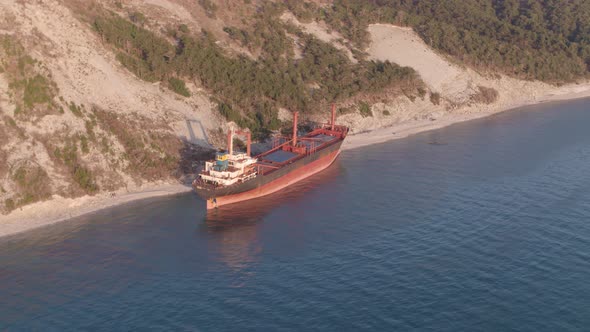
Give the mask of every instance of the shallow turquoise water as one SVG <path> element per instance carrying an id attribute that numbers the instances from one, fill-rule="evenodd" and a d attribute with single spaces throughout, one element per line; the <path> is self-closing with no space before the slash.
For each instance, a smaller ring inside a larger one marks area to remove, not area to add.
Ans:
<path id="1" fill-rule="evenodd" d="M 199 330 L 203 331 L 284 330 L 582 331 L 590 326 L 590 100 L 537 106 L 357 150 L 346 151 L 332 168 L 282 193 L 233 208 L 204 213 L 204 202 L 192 194 L 146 200 L 13 237 L 0 239 L 0 330 Z"/>

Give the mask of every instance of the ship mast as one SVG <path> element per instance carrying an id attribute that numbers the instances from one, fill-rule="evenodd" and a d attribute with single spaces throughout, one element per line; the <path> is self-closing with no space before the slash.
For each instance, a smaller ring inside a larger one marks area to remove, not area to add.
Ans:
<path id="1" fill-rule="evenodd" d="M 335 114 L 336 116 L 335 109 L 335 105 L 333 102 L 331 110 L 331 130 L 334 131 L 335 127 Z"/>
<path id="2" fill-rule="evenodd" d="M 292 145 L 295 146 L 297 145 L 297 135 L 298 117 L 298 113 L 300 113 L 296 111 L 293 115 L 293 134 Z"/>

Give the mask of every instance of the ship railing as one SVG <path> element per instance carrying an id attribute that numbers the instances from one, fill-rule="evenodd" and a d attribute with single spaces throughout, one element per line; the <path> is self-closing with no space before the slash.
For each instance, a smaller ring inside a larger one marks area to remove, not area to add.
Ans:
<path id="1" fill-rule="evenodd" d="M 199 187 L 213 189 L 224 187 L 230 187 L 235 185 L 239 183 L 242 183 L 256 177 L 258 173 L 256 169 L 253 169 L 246 173 L 243 174 L 239 177 L 237 182 L 227 185 L 222 184 L 217 182 L 206 180 L 200 177 L 200 176 L 196 178 L 193 182 L 193 186 L 198 185 Z M 219 178 L 222 179 L 230 179 L 228 178 Z"/>

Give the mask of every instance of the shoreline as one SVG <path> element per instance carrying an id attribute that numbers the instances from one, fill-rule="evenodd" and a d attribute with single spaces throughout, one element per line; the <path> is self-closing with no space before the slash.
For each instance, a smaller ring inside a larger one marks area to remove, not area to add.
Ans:
<path id="1" fill-rule="evenodd" d="M 31 204 L 18 209 L 7 215 L 0 215 L 0 238 L 3 238 L 46 226 L 70 220 L 81 216 L 144 199 L 162 196 L 170 196 L 190 192 L 193 188 L 180 184 L 174 184 L 167 183 L 163 184 L 150 184 L 142 187 L 135 191 L 126 192 L 124 189 L 113 193 L 103 193 L 93 196 L 86 196 L 75 198 L 65 198 L 60 196 L 56 196 L 52 199 L 45 201 Z"/>
<path id="2" fill-rule="evenodd" d="M 121 190 L 114 193 L 102 193 L 95 196 L 87 196 L 76 198 L 65 198 L 57 196 L 50 200 L 31 204 L 18 209 L 7 215 L 0 215 L 0 238 L 6 237 L 68 220 L 95 212 L 132 202 L 153 197 L 168 196 L 190 192 L 192 188 L 183 184 L 162 183 L 156 184 L 152 183 L 131 191 Z M 491 109 L 479 112 L 464 114 L 448 114 L 434 121 L 429 120 L 409 121 L 348 136 L 341 149 L 348 150 L 405 138 L 412 135 L 442 128 L 459 123 L 482 118 L 528 106 L 532 106 L 548 102 L 565 101 L 588 98 L 590 97 L 590 84 L 581 84 L 576 86 L 572 85 L 557 89 L 541 98 L 529 100 L 524 100 L 507 105 L 494 105 Z M 573 87 L 578 91 L 567 90 Z"/>
<path id="3" fill-rule="evenodd" d="M 566 91 L 559 93 L 560 88 L 538 99 L 526 100 L 506 105 L 497 105 L 491 109 L 479 112 L 463 114 L 448 114 L 436 120 L 419 120 L 400 123 L 385 127 L 375 129 L 348 136 L 341 149 L 346 150 L 356 149 L 365 146 L 383 143 L 404 138 L 413 135 L 443 128 L 456 124 L 473 120 L 489 117 L 494 115 L 519 109 L 528 106 L 533 106 L 552 102 L 567 101 L 590 98 L 590 83 L 579 84 L 578 91 Z M 565 89 L 572 88 L 572 85 L 562 88 Z"/>

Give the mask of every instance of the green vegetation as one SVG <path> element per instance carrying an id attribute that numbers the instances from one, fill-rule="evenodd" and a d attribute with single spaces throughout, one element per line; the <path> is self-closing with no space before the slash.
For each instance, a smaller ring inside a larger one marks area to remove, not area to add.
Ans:
<path id="1" fill-rule="evenodd" d="M 390 116 L 391 115 L 390 111 L 386 110 L 385 110 L 381 113 L 385 116 Z"/>
<path id="2" fill-rule="evenodd" d="M 65 140 L 65 144 L 62 148 L 56 147 L 53 149 L 48 148 L 49 151 L 53 151 L 52 158 L 58 163 L 64 165 L 74 181 L 82 191 L 87 194 L 92 194 L 97 192 L 99 188 L 95 181 L 91 170 L 83 165 L 78 154 L 78 148 L 75 139 L 76 138 L 68 137 Z"/>
<path id="3" fill-rule="evenodd" d="M 14 200 L 10 198 L 6 199 L 5 200 L 4 205 L 5 203 L 5 208 L 7 211 L 8 212 L 14 210 L 16 207 Z"/>
<path id="4" fill-rule="evenodd" d="M 189 29 L 187 25 L 185 24 L 181 24 L 178 26 L 178 30 L 182 33 L 188 33 L 189 31 Z"/>
<path id="5" fill-rule="evenodd" d="M 215 14 L 217 9 L 217 5 L 211 0 L 198 0 L 199 5 L 205 10 L 208 17 L 215 18 Z"/>
<path id="6" fill-rule="evenodd" d="M 72 101 L 69 105 L 69 110 L 77 117 L 83 117 L 82 109 L 82 105 L 78 106 L 73 102 Z"/>
<path id="7" fill-rule="evenodd" d="M 31 165 L 27 164 L 19 167 L 12 174 L 12 178 L 16 186 L 15 195 L 4 202 L 6 210 L 10 211 L 22 206 L 46 199 L 51 195 L 50 181 L 47 174 L 44 169 L 37 165 Z"/>
<path id="8" fill-rule="evenodd" d="M 305 23 L 310 23 L 315 20 L 318 20 L 322 18 L 322 14 L 314 3 L 298 0 L 284 0 L 285 5 L 288 10 L 295 15 L 300 22 Z"/>
<path id="9" fill-rule="evenodd" d="M 162 130 L 167 128 L 157 124 L 150 120 L 139 116 L 129 117 L 119 116 L 113 113 L 95 109 L 94 111 L 97 121 L 103 129 L 114 134 L 125 150 L 125 158 L 128 162 L 128 171 L 139 179 L 152 181 L 170 177 L 177 172 L 180 160 L 179 153 L 182 148 L 182 143 L 175 135 L 170 133 L 170 130 Z M 108 152 L 109 148 L 107 140 L 102 138 L 103 151 Z"/>
<path id="10" fill-rule="evenodd" d="M 170 89 L 178 94 L 179 94 L 186 97 L 190 97 L 190 92 L 186 87 L 184 81 L 181 80 L 174 77 L 171 77 L 168 82 L 169 82 Z"/>
<path id="11" fill-rule="evenodd" d="M 6 123 L 7 123 L 12 127 L 16 129 L 18 128 L 18 127 L 14 119 L 8 116 L 3 117 L 5 118 Z"/>
<path id="12" fill-rule="evenodd" d="M 226 28 L 226 32 L 241 40 L 247 47 L 260 53 L 260 60 L 252 60 L 243 56 L 231 57 L 216 45 L 215 41 L 206 31 L 196 36 L 180 30 L 169 31 L 169 38 L 175 39 L 175 44 L 112 13 L 99 13 L 93 20 L 94 27 L 103 40 L 113 45 L 118 51 L 117 57 L 124 66 L 141 78 L 148 81 L 168 81 L 171 89 L 182 95 L 188 92 L 176 77 L 186 77 L 209 89 L 218 101 L 220 113 L 230 121 L 235 121 L 240 127 L 249 127 L 257 139 L 264 136 L 271 130 L 278 129 L 281 125 L 278 116 L 278 107 L 307 112 L 326 109 L 329 102 L 342 101 L 357 95 L 375 95 L 386 89 L 394 95 L 398 93 L 415 94 L 423 85 L 414 71 L 388 62 L 362 61 L 353 64 L 342 51 L 310 35 L 292 29 L 291 33 L 296 33 L 302 48 L 301 58 L 296 59 L 293 54 L 293 43 L 287 36 L 286 27 L 279 19 L 283 6 L 267 3 L 255 18 L 252 31 L 243 31 L 233 28 Z"/>
<path id="13" fill-rule="evenodd" d="M 134 23 L 139 24 L 137 25 L 142 25 L 146 22 L 146 18 L 145 15 L 140 12 L 139 12 L 136 11 L 129 14 L 129 19 Z"/>
<path id="14" fill-rule="evenodd" d="M 92 120 L 86 120 L 85 122 L 85 126 L 86 132 L 90 140 L 90 141 L 94 142 L 96 139 L 96 135 L 94 129 L 94 128 L 96 125 L 96 120 L 94 119 Z"/>
<path id="15" fill-rule="evenodd" d="M 421 99 L 425 99 L 424 98 L 427 92 L 425 88 L 420 87 L 417 89 L 418 95 Z"/>
<path id="16" fill-rule="evenodd" d="M 76 183 L 83 189 L 88 193 L 93 193 L 98 191 L 98 187 L 94 181 L 92 172 L 88 168 L 78 165 L 73 168 L 73 178 Z"/>
<path id="17" fill-rule="evenodd" d="M 482 86 L 478 86 L 478 93 L 474 94 L 471 98 L 471 100 L 477 103 L 490 104 L 496 101 L 499 95 L 497 91 L 495 89 Z"/>
<path id="18" fill-rule="evenodd" d="M 32 115 L 42 116 L 46 114 L 57 112 L 58 108 L 53 100 L 57 93 L 57 86 L 41 68 L 38 62 L 27 54 L 24 48 L 13 36 L 7 35 L 0 35 L 0 56 L 3 60 L 4 68 L 16 107 L 14 112 L 21 120 L 30 120 Z"/>
<path id="19" fill-rule="evenodd" d="M 360 113 L 363 118 L 368 117 L 372 117 L 373 115 L 373 114 L 369 105 L 365 102 L 360 102 L 358 108 Z"/>
<path id="20" fill-rule="evenodd" d="M 82 152 L 82 153 L 86 154 L 89 153 L 88 139 L 86 136 L 82 135 L 80 137 L 80 148 Z"/>
<path id="21" fill-rule="evenodd" d="M 52 102 L 53 97 L 49 83 L 45 77 L 38 74 L 33 77 L 28 79 L 25 81 L 23 101 L 25 108 L 30 109 L 36 104 L 48 104 Z"/>
<path id="22" fill-rule="evenodd" d="M 224 27 L 223 30 L 228 34 L 231 39 L 239 41 L 242 46 L 246 46 L 250 44 L 250 40 L 249 33 L 243 29 L 239 29 L 235 27 Z"/>
<path id="23" fill-rule="evenodd" d="M 312 16 L 323 17 L 330 26 L 361 47 L 368 43 L 367 24 L 379 22 L 413 27 L 429 45 L 450 55 L 462 62 L 478 68 L 506 73 L 515 76 L 546 81 L 568 81 L 588 77 L 590 66 L 590 2 L 585 0 L 562 1 L 558 0 L 450 0 L 428 1 L 385 0 L 375 1 L 335 0 L 332 6 L 324 8 L 314 7 Z"/>
<path id="24" fill-rule="evenodd" d="M 353 106 L 349 106 L 347 107 L 341 107 L 337 108 L 337 114 L 339 115 L 343 115 L 353 113 L 356 111 L 356 108 L 352 107 Z"/>
<path id="25" fill-rule="evenodd" d="M 430 97 L 430 101 L 435 105 L 440 105 L 441 101 L 441 97 L 440 93 L 436 92 L 432 93 L 431 93 Z"/>

